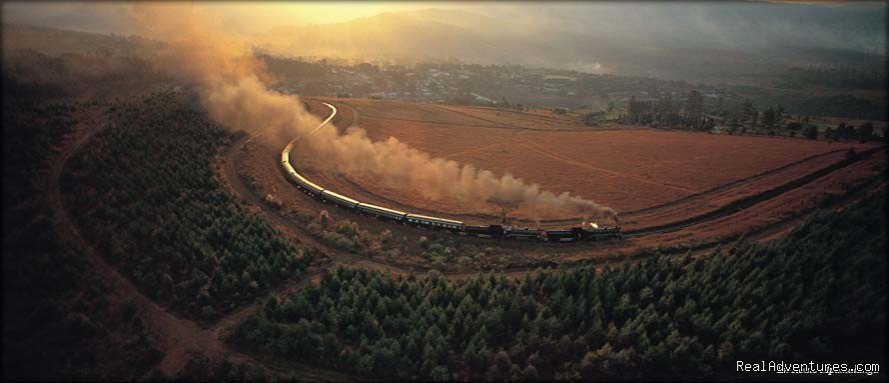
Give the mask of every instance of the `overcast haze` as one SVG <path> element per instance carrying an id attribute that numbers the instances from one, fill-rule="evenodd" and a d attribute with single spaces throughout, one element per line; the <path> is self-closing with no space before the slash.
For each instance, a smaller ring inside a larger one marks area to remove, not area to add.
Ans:
<path id="1" fill-rule="evenodd" d="M 249 36 L 257 47 L 282 55 L 368 59 L 417 60 L 447 58 L 485 64 L 516 64 L 565 68 L 591 72 L 651 75 L 681 79 L 698 77 L 700 71 L 772 71 L 772 65 L 835 65 L 859 59 L 848 54 L 855 53 L 870 55 L 868 66 L 881 66 L 885 56 L 886 34 L 886 3 L 838 3 L 800 4 L 751 2 L 643 3 L 610 2 L 520 3 L 405 2 L 261 3 L 223 3 L 192 4 L 207 9 L 232 33 Z M 3 3 L 3 22 L 105 33 L 132 34 L 132 6 L 125 3 Z"/>

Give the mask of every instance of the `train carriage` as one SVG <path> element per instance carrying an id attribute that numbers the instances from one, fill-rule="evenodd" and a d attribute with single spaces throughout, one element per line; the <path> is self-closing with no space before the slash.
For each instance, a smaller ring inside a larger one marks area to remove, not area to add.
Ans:
<path id="1" fill-rule="evenodd" d="M 378 217 L 400 222 L 404 220 L 407 213 L 400 211 L 383 207 L 362 202 L 357 205 L 357 208 L 360 212 Z"/>
<path id="2" fill-rule="evenodd" d="M 351 209 L 354 209 L 360 202 L 351 198 L 332 192 L 328 190 L 324 190 L 321 194 L 321 198 L 326 201 L 329 201 L 339 206 Z"/>
<path id="3" fill-rule="evenodd" d="M 293 171 L 290 175 L 296 184 L 310 194 L 317 196 L 321 194 L 324 190 L 323 188 L 316 184 L 310 181 L 301 175 Z"/>
<path id="4" fill-rule="evenodd" d="M 295 171 L 295 169 L 288 163 L 284 163 L 283 166 L 288 178 L 293 182 L 301 189 L 312 195 L 317 196 L 321 194 L 324 189 L 318 185 L 310 181 Z"/>
<path id="5" fill-rule="evenodd" d="M 416 225 L 434 228 L 442 228 L 454 231 L 463 231 L 464 223 L 461 221 L 452 220 L 415 214 L 406 214 L 406 222 Z"/>
<path id="6" fill-rule="evenodd" d="M 549 230 L 542 233 L 543 241 L 552 242 L 572 242 L 578 240 L 580 237 L 580 235 L 572 230 Z"/>
<path id="7" fill-rule="evenodd" d="M 500 238 L 503 234 L 503 230 L 502 226 L 498 225 L 479 226 L 475 225 L 464 225 L 463 234 L 470 236 L 474 236 L 484 238 Z"/>
<path id="8" fill-rule="evenodd" d="M 525 240 L 536 239 L 541 239 L 542 237 L 541 230 L 537 229 L 523 228 L 511 228 L 507 227 L 504 231 L 504 238 Z"/>
<path id="9" fill-rule="evenodd" d="M 294 144 L 290 143 L 284 149 L 281 154 L 281 159 L 282 165 L 286 165 L 284 166 L 290 165 L 290 161 L 289 159 L 291 150 L 292 150 L 293 145 Z"/>

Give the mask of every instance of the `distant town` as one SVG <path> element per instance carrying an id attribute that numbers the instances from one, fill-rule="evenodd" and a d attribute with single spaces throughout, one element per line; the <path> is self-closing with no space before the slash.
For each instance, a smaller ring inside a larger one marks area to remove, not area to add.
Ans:
<path id="1" fill-rule="evenodd" d="M 281 93 L 349 98 L 364 98 L 491 107 L 521 110 L 545 110 L 574 117 L 586 125 L 617 122 L 663 127 L 709 131 L 713 133 L 775 135 L 833 139 L 876 139 L 884 135 L 885 115 L 878 105 L 866 99 L 846 94 L 837 94 L 806 97 L 788 89 L 751 86 L 694 84 L 684 81 L 670 81 L 648 77 L 596 74 L 549 68 L 532 68 L 516 65 L 484 65 L 463 63 L 457 60 L 442 60 L 405 65 L 388 62 L 356 62 L 328 59 L 292 58 L 262 55 L 264 62 L 278 81 L 273 89 Z"/>

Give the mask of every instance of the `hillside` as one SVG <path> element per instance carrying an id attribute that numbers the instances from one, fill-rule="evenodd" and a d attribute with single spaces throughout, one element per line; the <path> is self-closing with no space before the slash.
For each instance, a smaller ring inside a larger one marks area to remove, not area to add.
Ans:
<path id="1" fill-rule="evenodd" d="M 92 54 L 106 56 L 134 56 L 144 52 L 144 50 L 159 47 L 158 43 L 138 36 L 122 36 L 111 34 L 110 35 L 69 30 L 17 24 L 3 23 L 2 28 L 2 41 L 4 56 L 22 50 L 28 50 L 40 52 L 47 55 L 54 56 L 73 53 L 82 54 Z"/>
<path id="2" fill-rule="evenodd" d="M 736 5 L 737 14 L 701 5 L 690 10 L 667 7 L 669 18 L 655 18 L 647 9 L 634 9 L 637 13 L 627 15 L 605 6 L 574 14 L 567 7 L 537 8 L 540 14 L 478 9 L 472 11 L 444 9 L 384 13 L 343 23 L 278 27 L 254 36 L 258 46 L 273 53 L 297 56 L 410 60 L 458 58 L 463 61 L 487 64 L 517 64 L 620 74 L 648 75 L 672 79 L 718 82 L 745 82 L 768 79 L 790 66 L 828 66 L 882 68 L 886 52 L 870 49 L 879 30 L 852 28 L 845 35 L 825 29 L 841 20 L 865 20 L 868 14 L 856 9 L 843 10 L 840 16 L 831 16 L 818 7 L 783 7 L 780 11 L 793 15 L 788 22 L 810 34 L 801 33 L 788 25 L 784 26 L 769 13 L 768 6 L 748 7 Z M 723 35 L 744 30 L 748 36 L 736 43 L 726 44 Z M 689 22 L 684 26 L 669 25 L 670 19 Z M 605 31 L 604 24 L 620 28 L 619 33 Z M 616 20 L 625 20 L 627 25 L 620 25 Z"/>

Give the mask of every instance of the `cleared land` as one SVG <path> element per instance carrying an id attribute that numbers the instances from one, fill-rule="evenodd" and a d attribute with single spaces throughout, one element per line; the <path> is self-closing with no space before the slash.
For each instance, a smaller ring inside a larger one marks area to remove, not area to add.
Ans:
<path id="1" fill-rule="evenodd" d="M 745 171 L 747 176 L 734 178 L 721 174 L 711 175 L 727 181 L 695 184 L 686 179 L 676 183 L 691 191 L 658 198 L 661 202 L 622 212 L 622 227 L 627 232 L 690 220 L 695 221 L 676 231 L 657 233 L 615 241 L 555 245 L 545 243 L 502 241 L 465 237 L 396 225 L 322 203 L 299 192 L 284 178 L 279 168 L 280 147 L 257 140 L 233 147 L 238 154 L 226 160 L 239 173 L 245 174 L 255 182 L 261 196 L 267 193 L 280 200 L 287 210 L 299 213 L 289 217 L 305 224 L 325 209 L 335 221 L 346 219 L 359 223 L 361 228 L 377 234 L 390 230 L 401 255 L 391 259 L 374 259 L 403 267 L 422 269 L 429 267 L 429 260 L 420 255 L 425 251 L 418 241 L 422 237 L 476 249 L 479 255 L 477 263 L 465 267 L 458 263 L 435 266 L 451 272 L 502 267 L 517 272 L 544 265 L 594 259 L 599 260 L 633 259 L 657 247 L 678 253 L 732 241 L 740 236 L 748 238 L 772 238 L 795 226 L 802 214 L 818 207 L 839 206 L 879 186 L 886 163 L 883 149 L 862 160 L 843 164 L 849 144 L 748 137 L 716 136 L 700 133 L 670 132 L 624 128 L 622 132 L 614 129 L 583 133 L 591 136 L 618 133 L 629 133 L 639 141 L 647 142 L 644 137 L 651 134 L 700 139 L 760 143 L 779 146 L 766 154 L 780 158 L 780 145 L 787 145 L 791 153 L 802 153 L 769 167 L 767 161 L 757 157 L 752 163 L 759 164 L 759 168 Z M 403 190 L 391 189 L 370 180 L 354 180 L 316 167 L 318 159 L 302 158 L 295 152 L 294 163 L 308 176 L 322 185 L 361 200 L 410 211 L 462 219 L 472 222 L 495 222 L 499 217 L 474 211 L 459 215 L 459 206 L 447 206 L 448 201 L 412 201 Z M 360 111 L 360 105 L 353 100 L 333 100 L 340 112 L 333 121 L 339 128 L 365 124 L 368 120 Z M 629 188 L 624 192 L 640 195 L 669 192 L 670 188 L 647 184 L 652 187 Z M 746 201 L 745 209 L 699 222 L 695 220 Z M 329 110 L 318 101 L 306 100 L 314 113 L 327 117 Z M 575 225 L 576 219 L 542 222 L 545 227 Z M 498 144 L 506 150 L 514 150 L 506 144 L 482 141 L 480 151 Z M 431 140 L 427 149 L 439 155 L 440 148 Z M 455 131 L 473 128 L 451 125 L 440 129 Z M 714 168 L 713 164 L 696 161 L 703 169 Z M 580 182 L 576 175 L 566 172 L 563 176 Z M 418 123 L 406 125 L 405 130 L 417 130 Z M 507 130 L 479 128 L 478 133 Z M 871 148 L 852 145 L 861 153 Z M 454 153 L 465 155 L 472 149 Z M 488 161 L 491 169 L 499 164 Z M 536 222 L 515 220 L 532 225 Z M 504 162 L 500 168 L 512 167 Z M 375 104 L 381 101 L 361 101 Z M 425 134 L 413 134 L 414 139 Z M 423 108 L 438 107 L 424 104 Z M 866 187 L 855 188 L 864 183 Z"/>
<path id="2" fill-rule="evenodd" d="M 357 123 L 373 140 L 382 140 L 392 136 L 430 154 L 487 169 L 499 174 L 509 173 L 555 192 L 570 192 L 612 207 L 622 213 L 627 228 L 649 226 L 708 211 L 808 174 L 842 160 L 846 149 L 866 150 L 865 146 L 854 143 L 831 143 L 819 141 L 742 136 L 714 135 L 702 133 L 607 127 L 589 128 L 545 116 L 484 108 L 426 105 L 374 100 L 334 100 L 342 115 L 334 121 L 341 130 Z M 348 178 L 323 169 L 319 159 L 295 153 L 294 161 L 307 176 L 322 185 L 363 200 L 397 208 L 478 222 L 487 222 L 498 217 L 496 206 L 480 212 L 447 197 L 432 201 L 421 197 L 416 191 L 378 183 L 373 179 L 360 177 Z M 533 223 L 534 218 L 514 211 L 510 216 L 526 223 Z M 541 223 L 545 225 L 569 224 L 574 217 Z M 310 101 L 313 111 L 323 115 L 327 110 Z"/>

